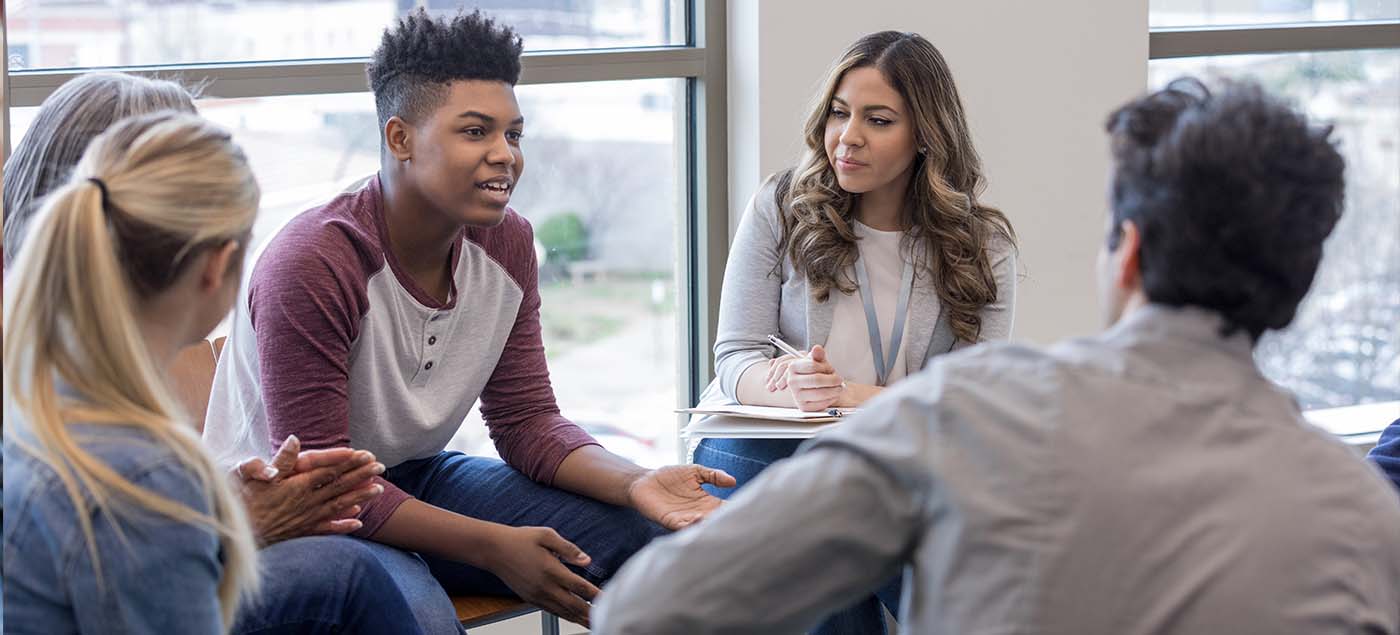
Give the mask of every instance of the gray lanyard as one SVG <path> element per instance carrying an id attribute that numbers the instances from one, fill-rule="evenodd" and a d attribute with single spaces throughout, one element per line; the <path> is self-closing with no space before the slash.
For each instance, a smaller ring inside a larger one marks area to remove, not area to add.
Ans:
<path id="1" fill-rule="evenodd" d="M 858 285 L 864 308 L 878 386 L 885 386 L 896 362 L 901 344 L 912 289 L 913 269 L 907 261 L 903 263 L 901 278 L 901 287 L 898 295 L 895 320 L 889 346 L 889 358 L 884 357 L 878 319 L 874 304 L 874 295 L 862 257 L 858 254 L 855 264 Z"/>

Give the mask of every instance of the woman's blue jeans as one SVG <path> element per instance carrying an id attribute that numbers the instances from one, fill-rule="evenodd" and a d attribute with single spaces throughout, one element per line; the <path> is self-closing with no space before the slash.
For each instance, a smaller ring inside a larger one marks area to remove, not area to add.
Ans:
<path id="1" fill-rule="evenodd" d="M 705 486 L 715 497 L 726 498 L 757 476 L 764 469 L 773 463 L 791 456 L 803 440 L 797 439 L 722 439 L 713 438 L 701 440 L 694 453 L 693 461 L 698 464 L 726 471 L 738 481 L 737 489 L 721 489 Z M 882 635 L 886 633 L 883 605 L 894 615 L 898 615 L 902 580 L 896 578 L 883 586 L 875 595 L 867 597 L 827 618 L 813 633 L 817 635 Z"/>

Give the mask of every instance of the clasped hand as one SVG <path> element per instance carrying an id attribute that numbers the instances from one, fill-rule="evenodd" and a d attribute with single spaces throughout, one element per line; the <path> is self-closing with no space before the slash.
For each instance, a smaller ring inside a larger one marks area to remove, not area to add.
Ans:
<path id="1" fill-rule="evenodd" d="M 339 448 L 300 451 L 299 439 L 289 435 L 270 464 L 258 458 L 245 460 L 234 469 L 238 485 L 259 542 L 265 545 L 302 536 L 352 533 L 363 526 L 357 518 L 364 504 L 383 492 L 383 486 L 371 481 L 386 470 L 370 452 Z"/>

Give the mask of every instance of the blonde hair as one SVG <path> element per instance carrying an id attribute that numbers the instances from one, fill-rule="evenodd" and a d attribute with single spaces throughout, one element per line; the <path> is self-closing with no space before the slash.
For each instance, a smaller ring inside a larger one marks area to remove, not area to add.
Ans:
<path id="1" fill-rule="evenodd" d="M 1014 233 L 1004 213 L 977 200 L 985 187 L 980 158 L 973 145 L 965 114 L 949 68 L 938 49 L 919 34 L 886 31 L 868 35 L 855 42 L 830 70 L 811 107 L 804 129 L 805 150 L 797 166 L 779 176 L 776 202 L 783 211 L 782 245 L 796 270 L 804 274 L 815 298 L 826 302 L 832 288 L 849 295 L 857 289 L 849 273 L 858 253 L 852 222 L 858 196 L 841 189 L 825 152 L 825 131 L 833 96 L 846 73 L 855 68 L 874 67 L 906 101 L 914 127 L 916 145 L 927 150 L 916 155 L 908 195 L 910 249 L 921 256 L 915 261 L 925 265 L 919 276 L 932 276 L 936 292 L 950 319 L 953 332 L 961 341 L 976 342 L 981 330 L 980 310 L 997 299 L 997 287 L 987 248 L 998 235 L 1014 245 Z"/>
<path id="2" fill-rule="evenodd" d="M 241 595 L 257 587 L 255 543 L 241 502 L 203 447 L 166 387 L 160 368 L 148 349 L 137 318 L 137 303 L 169 287 L 199 252 L 247 239 L 258 207 L 259 189 L 242 152 L 227 132 L 194 115 L 164 112 L 124 120 L 93 140 L 66 183 L 53 191 L 35 219 L 8 279 L 4 307 L 4 399 L 20 413 L 31 435 L 7 435 L 6 441 L 39 459 L 55 472 L 73 503 L 100 581 L 101 569 L 91 518 L 83 511 L 91 505 L 100 513 L 127 513 L 142 507 L 178 522 L 205 526 L 219 535 L 224 563 L 218 594 L 226 626 L 230 623 Z M 211 514 L 204 514 L 132 483 L 81 446 L 65 423 L 75 422 L 136 428 L 170 451 L 181 466 L 194 476 L 210 503 Z M 56 391 L 57 380 L 71 387 L 81 399 L 62 399 Z"/>

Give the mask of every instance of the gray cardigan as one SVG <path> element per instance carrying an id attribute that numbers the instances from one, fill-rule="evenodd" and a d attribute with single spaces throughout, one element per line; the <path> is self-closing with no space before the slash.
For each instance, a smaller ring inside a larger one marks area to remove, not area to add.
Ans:
<path id="1" fill-rule="evenodd" d="M 777 178 L 769 177 L 747 206 L 729 253 L 723 284 L 717 336 L 714 348 L 716 377 L 701 398 L 701 403 L 737 402 L 737 382 L 749 365 L 772 358 L 775 351 L 765 338 L 769 333 L 777 334 L 792 345 L 805 348 L 828 341 L 835 303 L 812 298 L 805 276 L 797 274 L 791 261 L 778 249 L 782 231 L 780 211 L 775 200 Z M 934 289 L 925 277 L 917 279 L 911 296 L 905 338 L 908 347 L 906 374 L 913 375 L 933 357 L 971 344 L 957 341 Z M 1009 339 L 1012 327 L 1017 273 L 1016 250 L 1010 242 L 999 238 L 989 247 L 998 294 L 996 301 L 982 309 L 981 341 Z"/>

